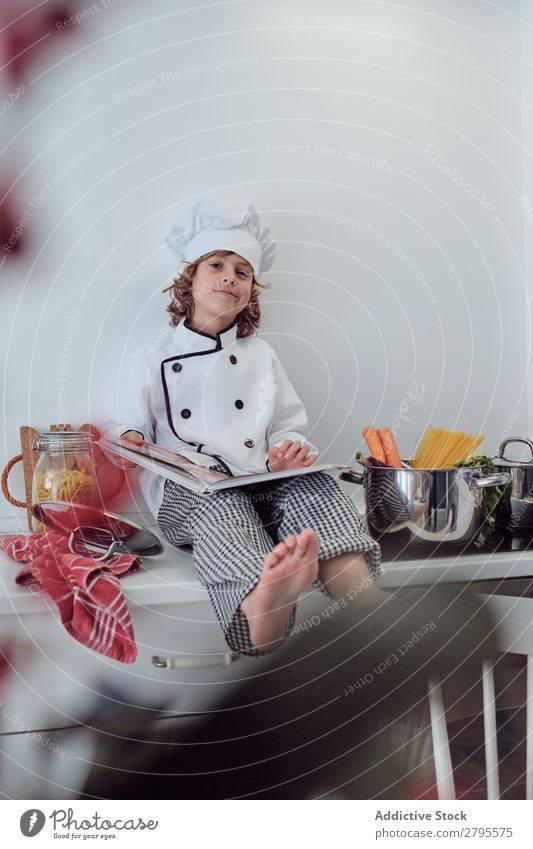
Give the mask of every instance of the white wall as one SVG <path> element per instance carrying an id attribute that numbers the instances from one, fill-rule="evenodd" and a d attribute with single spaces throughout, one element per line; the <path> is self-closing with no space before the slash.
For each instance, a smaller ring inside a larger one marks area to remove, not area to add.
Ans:
<path id="1" fill-rule="evenodd" d="M 9 256 L 1 269 L 1 342 L 5 371 L 2 455 L 18 453 L 18 426 L 26 422 L 45 429 L 51 421 L 100 421 L 112 415 L 118 370 L 125 352 L 164 329 L 166 297 L 160 293 L 173 271 L 163 241 L 177 206 L 206 193 L 250 198 L 270 222 L 279 241 L 278 256 L 264 300 L 263 334 L 276 348 L 307 406 L 315 440 L 329 460 L 349 463 L 361 441 L 360 428 L 369 422 L 396 424 L 400 449 L 406 456 L 427 424 L 485 432 L 487 452 L 493 452 L 505 431 L 522 434 L 531 431 L 533 389 L 529 375 L 530 326 L 525 267 L 523 193 L 531 198 L 531 106 L 522 106 L 523 87 L 531 77 L 531 67 L 523 69 L 522 50 L 531 54 L 531 32 L 521 25 L 519 0 L 499 3 L 413 0 L 409 9 L 396 2 L 265 2 L 254 0 L 209 4 L 159 0 L 101 7 L 64 40 L 63 52 L 48 52 L 21 100 L 1 121 L 7 139 L 18 133 L 11 166 L 31 215 L 24 263 Z M 0 507 L 0 529 L 12 527 L 6 503 Z"/>
<path id="2" fill-rule="evenodd" d="M 522 84 L 523 110 L 523 142 L 524 184 L 523 195 L 518 198 L 523 218 L 525 248 L 524 273 L 529 300 L 526 319 L 530 328 L 533 324 L 533 5 L 526 0 L 522 0 L 521 6 L 522 28 L 522 54 L 524 60 L 522 64 L 523 79 Z M 529 367 L 527 384 L 528 398 L 528 415 L 530 434 L 533 429 L 533 370 Z"/>

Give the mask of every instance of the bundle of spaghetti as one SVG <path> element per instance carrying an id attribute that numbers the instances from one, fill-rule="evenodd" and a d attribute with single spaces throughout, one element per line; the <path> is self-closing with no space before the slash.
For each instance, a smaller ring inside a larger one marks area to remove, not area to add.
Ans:
<path id="1" fill-rule="evenodd" d="M 89 504 L 94 500 L 96 487 L 94 477 L 83 469 L 77 470 L 64 468 L 60 469 L 48 470 L 37 474 L 35 478 L 35 489 L 38 502 L 50 499 L 80 503 Z"/>
<path id="2" fill-rule="evenodd" d="M 475 435 L 460 431 L 452 431 L 442 428 L 436 428 L 428 427 L 425 432 L 416 449 L 414 458 L 411 464 L 413 468 L 446 468 L 453 467 L 461 460 L 465 460 L 472 455 L 484 439 L 484 435 Z"/>

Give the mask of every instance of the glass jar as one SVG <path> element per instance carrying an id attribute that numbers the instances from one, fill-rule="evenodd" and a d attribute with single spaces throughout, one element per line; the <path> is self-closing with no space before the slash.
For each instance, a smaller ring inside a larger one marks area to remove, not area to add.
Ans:
<path id="1" fill-rule="evenodd" d="M 37 462 L 33 476 L 32 499 L 34 504 L 49 500 L 73 502 L 81 504 L 94 505 L 98 500 L 98 487 L 93 459 L 91 437 L 89 433 L 73 431 L 44 432 L 34 445 L 34 449 L 42 453 Z"/>

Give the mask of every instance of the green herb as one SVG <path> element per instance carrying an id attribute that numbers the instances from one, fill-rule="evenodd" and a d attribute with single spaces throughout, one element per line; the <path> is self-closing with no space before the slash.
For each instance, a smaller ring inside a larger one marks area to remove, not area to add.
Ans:
<path id="1" fill-rule="evenodd" d="M 484 455 L 478 455 L 467 459 L 461 459 L 456 461 L 453 465 L 471 467 L 477 467 L 486 475 L 495 474 L 495 466 L 492 458 Z"/>
<path id="2" fill-rule="evenodd" d="M 482 498 L 482 520 L 481 542 L 485 541 L 494 531 L 496 523 L 493 513 L 504 492 L 505 487 L 495 486 L 490 486 L 483 489 Z M 482 472 L 483 476 L 488 476 L 494 474 L 496 470 L 494 463 L 491 457 L 479 455 L 466 459 L 462 459 L 453 464 L 457 466 L 473 468 L 477 468 Z"/>
<path id="3" fill-rule="evenodd" d="M 363 455 L 361 451 L 358 451 L 355 456 L 355 458 L 358 462 Z"/>

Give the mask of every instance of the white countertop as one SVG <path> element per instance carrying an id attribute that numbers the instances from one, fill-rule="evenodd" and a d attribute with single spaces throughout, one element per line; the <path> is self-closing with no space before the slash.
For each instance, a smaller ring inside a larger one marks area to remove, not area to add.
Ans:
<path id="1" fill-rule="evenodd" d="M 145 558 L 140 569 L 121 578 L 121 584 L 130 606 L 139 605 L 155 605 L 200 602 L 208 599 L 207 591 L 202 587 L 196 576 L 190 548 L 176 549 L 167 545 L 163 554 Z M 0 550 L 0 615 L 46 612 L 52 601 L 43 594 L 33 592 L 26 586 L 20 586 L 15 583 L 15 577 L 21 565 L 8 557 L 4 552 Z"/>
<path id="2" fill-rule="evenodd" d="M 384 573 L 379 584 L 386 587 L 397 587 L 405 585 L 427 585 L 442 582 L 468 582 L 533 576 L 533 550 L 529 551 L 503 552 L 480 552 L 476 554 L 416 557 L 408 560 L 383 561 Z"/>
<path id="3" fill-rule="evenodd" d="M 518 552 L 484 553 L 438 557 L 424 557 L 384 562 L 384 573 L 379 580 L 381 586 L 390 588 L 406 585 L 427 585 L 442 582 L 468 582 L 516 577 L 533 576 L 533 551 Z M 129 606 L 141 605 L 146 606 L 200 602 L 208 600 L 207 591 L 203 588 L 196 577 L 190 548 L 176 549 L 168 545 L 160 556 L 146 558 L 139 572 L 124 576 L 121 581 Z M 15 577 L 20 565 L 8 557 L 4 552 L 0 552 L 0 614 L 5 615 L 46 612 L 52 603 L 48 597 L 43 594 L 31 592 L 28 587 L 15 585 Z"/>

